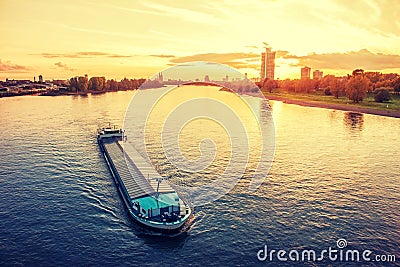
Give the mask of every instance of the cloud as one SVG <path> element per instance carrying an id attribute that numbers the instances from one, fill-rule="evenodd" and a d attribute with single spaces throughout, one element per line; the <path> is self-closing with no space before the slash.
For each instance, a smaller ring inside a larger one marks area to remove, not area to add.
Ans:
<path id="1" fill-rule="evenodd" d="M 261 57 L 257 54 L 251 53 L 208 53 L 204 54 L 197 54 L 188 56 L 178 57 L 175 58 L 170 60 L 171 62 L 176 63 L 181 63 L 193 61 L 205 61 L 222 63 L 225 62 L 229 62 L 237 60 L 252 59 L 258 58 Z"/>
<path id="2" fill-rule="evenodd" d="M 254 45 L 247 45 L 244 47 L 249 48 L 259 49 L 261 47 Z"/>
<path id="3" fill-rule="evenodd" d="M 149 55 L 153 57 L 166 58 L 173 58 L 176 56 L 172 55 L 159 54 L 157 55 Z"/>
<path id="4" fill-rule="evenodd" d="M 51 58 L 66 57 L 70 57 L 72 56 L 68 56 L 65 54 L 57 54 L 45 53 L 41 53 L 40 55 L 46 58 Z"/>
<path id="5" fill-rule="evenodd" d="M 299 56 L 287 54 L 281 57 L 287 59 L 296 59 L 299 61 L 293 66 L 308 66 L 317 69 L 332 69 L 351 70 L 359 67 L 368 70 L 379 70 L 395 68 L 400 68 L 400 55 L 395 55 L 378 53 L 374 53 L 366 49 L 362 49 L 362 50 L 343 53 L 326 53 L 322 54 L 312 53 L 305 56 Z"/>
<path id="6" fill-rule="evenodd" d="M 89 51 L 83 51 L 85 52 L 65 53 L 44 53 L 38 54 L 46 58 L 91 58 L 100 57 L 119 58 L 124 58 L 133 57 L 130 55 L 114 54 L 105 52 Z"/>
<path id="7" fill-rule="evenodd" d="M 112 58 L 129 58 L 133 56 L 129 55 L 124 55 L 114 54 L 110 54 L 108 55 L 107 56 L 107 57 Z"/>
<path id="8" fill-rule="evenodd" d="M 231 61 L 227 62 L 223 62 L 221 63 L 237 69 L 250 68 L 258 70 L 260 68 L 260 64 L 253 64 L 245 62 L 235 61 Z"/>
<path id="9" fill-rule="evenodd" d="M 190 67 L 199 66 L 196 64 L 188 63 L 184 63 L 182 64 L 177 65 L 175 64 L 166 64 L 170 66 L 181 67 Z"/>
<path id="10" fill-rule="evenodd" d="M 9 61 L 3 62 L 2 61 L 0 58 L 0 72 L 25 72 L 30 70 L 30 68 L 29 67 L 15 64 L 13 64 Z"/>
<path id="11" fill-rule="evenodd" d="M 67 65 L 61 62 L 58 62 L 54 63 L 54 65 L 65 70 L 72 71 L 76 70 L 76 69 L 68 67 Z"/>
<path id="12" fill-rule="evenodd" d="M 248 53 L 208 53 L 204 54 L 198 54 L 187 56 L 171 58 L 170 62 L 175 63 L 181 63 L 198 61 L 213 62 L 224 64 L 238 69 L 243 68 L 258 68 L 258 64 L 249 63 L 248 61 L 252 61 L 260 59 L 260 54 Z"/>
<path id="13" fill-rule="evenodd" d="M 374 0 L 370 1 L 366 0 L 355 0 L 351 1 L 345 0 L 331 0 L 335 5 L 334 11 L 324 15 L 330 16 L 332 20 L 335 19 L 339 21 L 344 21 L 351 26 L 358 27 L 371 32 L 380 34 L 384 36 L 397 37 L 400 33 L 400 24 L 398 21 L 400 6 L 400 1 L 396 0 Z"/>
<path id="14" fill-rule="evenodd" d="M 77 52 L 76 54 L 79 56 L 105 56 L 110 54 L 103 52 L 96 52 L 90 51 L 88 52 Z"/>
<path id="15" fill-rule="evenodd" d="M 276 58 L 291 59 L 296 59 L 300 57 L 297 56 L 292 54 L 288 51 L 282 50 L 277 50 L 276 53 Z"/>
<path id="16" fill-rule="evenodd" d="M 130 8 L 116 7 L 118 8 L 127 10 L 132 11 L 136 13 L 140 13 L 159 16 L 166 16 L 171 17 L 189 22 L 204 24 L 208 24 L 215 25 L 221 22 L 221 20 L 218 16 L 211 14 L 208 12 L 202 12 L 198 10 L 194 10 L 190 8 L 174 7 L 171 4 L 165 5 L 154 1 L 150 3 L 144 2 L 142 4 L 144 8 L 140 8 L 136 6 L 135 8 Z"/>

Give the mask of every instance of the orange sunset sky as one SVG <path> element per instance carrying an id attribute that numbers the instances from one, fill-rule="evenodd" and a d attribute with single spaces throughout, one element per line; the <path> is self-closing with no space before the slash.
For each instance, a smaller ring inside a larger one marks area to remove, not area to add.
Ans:
<path id="1" fill-rule="evenodd" d="M 283 0 L 209 1 L 164 1 L 160 0 L 144 1 L 128 0 L 124 1 L 84 0 L 75 1 L 39 0 L 34 1 L 0 0 L 0 81 L 6 78 L 29 79 L 42 74 L 45 79 L 63 79 L 78 75 L 101 76 L 109 78 L 147 78 L 169 66 L 188 61 L 212 61 L 226 64 L 248 73 L 250 77 L 259 77 L 260 54 L 263 50 L 263 42 L 267 42 L 277 53 L 275 78 L 299 78 L 300 67 L 306 65 L 314 69 L 324 70 L 324 74 L 343 75 L 358 67 L 368 71 L 393 72 L 400 73 L 400 0 L 332 0 L 310 1 Z"/>

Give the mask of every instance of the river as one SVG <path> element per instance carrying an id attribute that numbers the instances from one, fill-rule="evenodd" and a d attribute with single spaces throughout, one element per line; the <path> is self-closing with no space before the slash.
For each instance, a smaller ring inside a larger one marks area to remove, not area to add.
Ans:
<path id="1" fill-rule="evenodd" d="M 119 266 L 123 265 L 142 266 L 209 266 L 250 266 L 267 264 L 257 259 L 257 252 L 265 246 L 276 250 L 337 248 L 337 239 L 346 239 L 348 249 L 371 250 L 374 254 L 394 254 L 400 261 L 400 176 L 400 119 L 293 105 L 275 101 L 270 101 L 275 127 L 276 147 L 274 160 L 269 174 L 256 192 L 248 192 L 248 183 L 239 182 L 233 190 L 218 200 L 195 208 L 193 224 L 187 233 L 177 238 L 168 238 L 151 235 L 131 221 L 121 201 L 96 142 L 96 129 L 109 123 L 122 125 L 125 112 L 134 91 L 124 91 L 99 95 L 46 97 L 26 96 L 0 99 L 0 153 L 1 157 L 0 182 L 0 266 L 96 266 Z M 227 156 L 222 154 L 215 158 L 224 162 Z M 312 261 L 306 265 L 317 266 Z M 189 146 L 185 153 L 192 153 Z M 336 263 L 343 266 L 349 263 Z"/>

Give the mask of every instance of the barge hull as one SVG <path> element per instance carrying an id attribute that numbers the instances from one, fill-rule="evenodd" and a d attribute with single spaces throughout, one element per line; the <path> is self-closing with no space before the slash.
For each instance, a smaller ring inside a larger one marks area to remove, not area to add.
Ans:
<path id="1" fill-rule="evenodd" d="M 150 222 L 147 220 L 139 217 L 133 209 L 132 200 L 135 200 L 136 198 L 146 196 L 145 190 L 141 192 L 137 189 L 141 187 L 135 184 L 137 188 L 135 189 L 127 190 L 123 180 L 120 175 L 117 166 L 115 166 L 114 161 L 116 160 L 115 155 L 110 155 L 108 150 L 103 139 L 98 139 L 98 143 L 102 154 L 112 177 L 115 185 L 126 207 L 131 218 L 137 223 L 141 226 L 155 231 L 164 233 L 169 234 L 179 232 L 188 220 L 187 216 L 183 219 L 173 223 L 168 223 L 156 222 L 152 221 Z M 119 140 L 116 138 L 107 138 L 106 143 L 109 144 L 113 143 L 117 145 Z M 132 192 L 133 193 L 137 194 L 132 196 Z M 132 178 L 133 182 L 136 180 Z M 131 196 L 129 193 L 129 190 L 131 192 Z M 122 151 L 121 153 L 122 157 L 123 155 Z"/>

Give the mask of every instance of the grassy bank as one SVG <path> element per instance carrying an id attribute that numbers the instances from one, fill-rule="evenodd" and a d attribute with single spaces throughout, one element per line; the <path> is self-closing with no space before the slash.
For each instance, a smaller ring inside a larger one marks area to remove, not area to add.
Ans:
<path id="1" fill-rule="evenodd" d="M 310 94 L 289 92 L 281 89 L 275 89 L 271 93 L 263 91 L 264 95 L 268 98 L 268 97 L 276 99 L 278 98 L 285 99 L 299 100 L 300 101 L 314 103 L 323 103 L 339 105 L 352 106 L 361 108 L 365 108 L 381 110 L 385 111 L 389 110 L 394 111 L 400 111 L 400 95 L 391 95 L 392 99 L 390 101 L 382 103 L 375 102 L 373 93 L 368 93 L 365 99 L 360 103 L 354 103 L 346 97 L 342 96 L 337 99 L 333 96 L 326 96 L 323 92 L 319 91 Z"/>

